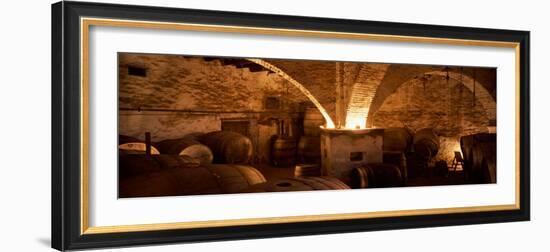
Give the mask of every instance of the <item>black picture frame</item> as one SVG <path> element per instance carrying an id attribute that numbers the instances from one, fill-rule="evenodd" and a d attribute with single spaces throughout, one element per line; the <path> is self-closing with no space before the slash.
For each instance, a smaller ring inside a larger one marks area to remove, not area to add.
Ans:
<path id="1" fill-rule="evenodd" d="M 521 31 L 430 25 L 304 17 L 156 7 L 74 2 L 59 2 L 52 5 L 52 189 L 52 247 L 59 250 L 65 250 L 166 243 L 242 239 L 382 230 L 519 221 L 530 220 L 530 138 L 529 31 Z M 507 210 L 403 216 L 303 222 L 199 228 L 89 234 L 82 234 L 81 189 L 81 111 L 80 61 L 81 17 L 94 17 L 163 22 L 173 22 L 286 29 L 404 36 L 518 43 L 519 49 L 519 127 L 519 209 Z"/>

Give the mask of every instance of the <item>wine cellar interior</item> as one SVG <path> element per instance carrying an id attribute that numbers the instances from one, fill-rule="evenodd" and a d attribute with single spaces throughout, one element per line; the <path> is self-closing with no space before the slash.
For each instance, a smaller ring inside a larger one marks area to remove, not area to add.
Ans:
<path id="1" fill-rule="evenodd" d="M 233 58 L 127 53 L 119 53 L 118 121 L 119 143 L 119 197 L 134 197 L 322 190 L 496 183 L 496 69 L 492 68 L 297 60 Z"/>

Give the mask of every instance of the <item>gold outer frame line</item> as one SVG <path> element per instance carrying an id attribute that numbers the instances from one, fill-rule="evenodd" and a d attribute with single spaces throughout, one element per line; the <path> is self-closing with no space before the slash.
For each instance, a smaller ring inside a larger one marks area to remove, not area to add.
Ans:
<path id="1" fill-rule="evenodd" d="M 513 203 L 509 205 L 499 205 L 476 207 L 466 207 L 446 208 L 430 209 L 408 210 L 385 211 L 362 213 L 330 214 L 316 215 L 294 216 L 258 218 L 238 219 L 201 221 L 166 223 L 128 225 L 114 226 L 89 227 L 84 234 L 95 234 L 108 233 L 127 232 L 154 231 L 174 229 L 206 228 L 211 227 L 221 227 L 241 225 L 281 224 L 295 222 L 308 222 L 334 220 L 344 220 L 374 218 L 400 216 L 431 215 L 457 213 L 482 212 L 506 210 L 512 210 L 517 209 Z"/>
<path id="2" fill-rule="evenodd" d="M 297 222 L 304 222 L 359 219 L 389 217 L 462 213 L 499 211 L 520 209 L 520 95 L 520 44 L 516 42 L 492 41 L 426 37 L 336 32 L 308 30 L 268 28 L 241 26 L 211 25 L 188 23 L 181 23 L 95 18 L 81 17 L 80 22 L 81 90 L 81 182 L 80 196 L 81 218 L 81 227 L 80 231 L 81 235 L 93 234 L 166 230 L 249 225 L 274 224 Z M 263 35 L 314 37 L 321 38 L 355 39 L 375 41 L 421 43 L 469 46 L 480 46 L 510 48 L 515 48 L 516 104 L 516 131 L 515 204 L 466 207 L 440 208 L 352 213 L 257 218 L 163 223 L 89 227 L 89 98 L 89 26 L 121 27 L 154 29 L 233 33 Z"/>
<path id="3" fill-rule="evenodd" d="M 80 180 L 81 204 L 80 233 L 84 234 L 89 227 L 89 27 L 83 19 L 80 19 L 80 25 L 81 29 L 80 36 L 80 41 L 81 45 L 80 52 L 81 60 L 80 64 L 81 78 L 81 124 L 81 170 L 80 172 L 81 176 Z"/>

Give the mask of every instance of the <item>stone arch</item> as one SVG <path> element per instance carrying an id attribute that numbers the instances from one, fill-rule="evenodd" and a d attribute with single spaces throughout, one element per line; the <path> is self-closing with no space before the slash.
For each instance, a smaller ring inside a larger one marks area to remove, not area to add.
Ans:
<path id="1" fill-rule="evenodd" d="M 434 70 L 432 71 L 428 71 L 416 73 L 410 76 L 404 81 L 392 87 L 391 92 L 379 92 L 383 84 L 380 85 L 375 95 L 376 96 L 372 103 L 368 112 L 367 123 L 368 126 L 372 126 L 373 122 L 372 116 L 378 111 L 383 104 L 386 98 L 388 97 L 403 84 L 408 82 L 410 80 L 419 75 L 428 75 L 445 76 L 449 73 L 449 78 L 459 82 L 471 91 L 474 92 L 474 79 L 470 76 L 463 73 L 461 78 L 461 72 L 453 71 Z M 490 121 L 496 122 L 496 102 L 490 92 L 486 89 L 484 84 L 477 80 L 475 81 L 475 97 L 482 105 Z M 375 99 L 377 100 L 376 105 L 374 102 Z"/>
<path id="2" fill-rule="evenodd" d="M 281 69 L 277 67 L 270 63 L 260 59 L 256 59 L 249 58 L 246 59 L 257 64 L 275 73 L 283 78 L 288 81 L 302 92 L 316 107 L 321 113 L 325 119 L 327 128 L 334 128 L 335 126 L 333 121 L 326 110 L 316 98 L 299 82 L 286 73 Z"/>

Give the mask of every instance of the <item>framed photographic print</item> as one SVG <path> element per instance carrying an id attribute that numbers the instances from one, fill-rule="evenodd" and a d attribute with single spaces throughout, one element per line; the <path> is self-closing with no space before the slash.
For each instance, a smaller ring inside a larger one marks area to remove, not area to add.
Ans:
<path id="1" fill-rule="evenodd" d="M 487 223 L 529 220 L 529 31 L 520 31 L 335 19 L 77 2 L 60 2 L 52 5 L 52 248 L 63 250 L 149 244 L 272 237 Z"/>

